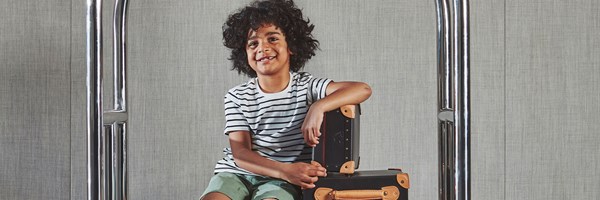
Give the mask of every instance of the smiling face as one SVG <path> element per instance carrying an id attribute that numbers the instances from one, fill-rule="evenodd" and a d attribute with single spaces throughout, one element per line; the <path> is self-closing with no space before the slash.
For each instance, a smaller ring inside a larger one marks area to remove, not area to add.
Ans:
<path id="1" fill-rule="evenodd" d="M 256 73 L 258 77 L 265 76 L 276 76 L 287 75 L 290 70 L 290 55 L 292 54 L 288 47 L 285 36 L 279 28 L 270 24 L 262 25 L 257 31 L 250 30 L 248 34 L 248 38 L 246 46 L 246 50 L 248 63 Z"/>

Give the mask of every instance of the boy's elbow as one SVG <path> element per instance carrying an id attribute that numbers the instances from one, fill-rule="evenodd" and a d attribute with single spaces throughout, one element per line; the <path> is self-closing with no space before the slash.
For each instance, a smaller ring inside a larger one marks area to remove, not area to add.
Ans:
<path id="1" fill-rule="evenodd" d="M 368 84 L 364 83 L 359 83 L 361 84 L 360 87 L 363 94 L 365 98 L 364 99 L 364 100 L 368 99 L 371 95 L 372 94 L 372 90 L 370 86 Z"/>

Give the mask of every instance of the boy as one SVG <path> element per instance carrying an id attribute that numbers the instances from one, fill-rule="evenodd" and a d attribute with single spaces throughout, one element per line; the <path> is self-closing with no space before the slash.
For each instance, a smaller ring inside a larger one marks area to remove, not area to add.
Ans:
<path id="1" fill-rule="evenodd" d="M 312 38 L 313 25 L 303 19 L 301 11 L 291 0 L 269 0 L 255 2 L 229 17 L 223 28 L 224 45 L 231 49 L 231 58 L 234 69 L 249 76 L 251 80 L 229 90 L 224 99 L 226 126 L 224 132 L 229 137 L 230 147 L 224 150 L 226 156 L 216 164 L 215 173 L 201 199 L 231 199 L 235 200 L 250 199 L 298 199 L 300 195 L 299 188 L 313 188 L 318 178 L 326 176 L 325 168 L 314 162 L 310 164 L 312 148 L 319 143 L 320 129 L 324 113 L 344 105 L 361 103 L 371 95 L 371 89 L 367 84 L 358 82 L 334 82 L 328 79 L 312 77 L 309 73 L 298 72 L 314 54 L 314 50 L 318 48 L 318 41 Z"/>

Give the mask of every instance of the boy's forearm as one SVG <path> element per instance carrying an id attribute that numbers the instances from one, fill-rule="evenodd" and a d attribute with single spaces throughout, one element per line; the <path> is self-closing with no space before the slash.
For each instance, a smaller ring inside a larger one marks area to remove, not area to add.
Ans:
<path id="1" fill-rule="evenodd" d="M 238 166 L 251 172 L 257 174 L 270 177 L 277 178 L 281 178 L 281 171 L 285 165 L 285 163 L 274 161 L 261 156 L 256 152 L 252 151 L 252 140 L 249 132 L 245 131 L 238 131 L 229 133 L 229 138 L 230 144 L 235 162 Z"/>
<path id="2" fill-rule="evenodd" d="M 345 105 L 351 105 L 358 104 L 363 102 L 370 97 L 371 93 L 371 87 L 365 83 L 359 82 L 341 82 L 339 83 L 330 83 L 333 84 L 339 84 L 337 85 L 333 85 L 332 92 L 322 99 L 316 102 L 310 107 L 314 106 L 323 111 L 324 112 L 330 111 Z"/>

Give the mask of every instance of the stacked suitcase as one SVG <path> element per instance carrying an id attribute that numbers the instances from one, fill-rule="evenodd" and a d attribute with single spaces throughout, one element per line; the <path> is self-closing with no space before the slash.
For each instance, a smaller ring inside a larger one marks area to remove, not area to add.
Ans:
<path id="1" fill-rule="evenodd" d="M 313 160 L 319 163 L 327 169 L 328 177 L 322 177 L 315 183 L 316 188 L 303 190 L 303 200 L 359 199 L 408 200 L 409 176 L 398 169 L 379 170 L 369 171 L 355 171 L 358 167 L 360 163 L 359 150 L 359 139 L 360 105 L 347 105 L 326 113 L 324 119 L 319 143 L 313 150 Z"/>

